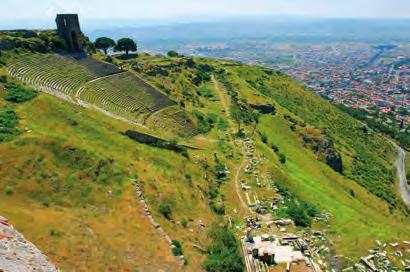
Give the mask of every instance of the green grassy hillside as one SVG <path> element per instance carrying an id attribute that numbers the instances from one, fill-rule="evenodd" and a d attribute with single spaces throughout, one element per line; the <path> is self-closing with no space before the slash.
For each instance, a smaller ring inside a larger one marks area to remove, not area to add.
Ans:
<path id="1" fill-rule="evenodd" d="M 393 163 L 395 156 L 393 147 L 383 138 L 284 75 L 260 67 L 248 66 L 232 62 L 185 57 L 172 58 L 140 54 L 137 58 L 126 61 L 114 58 L 115 63 L 127 68 L 166 93 L 186 111 L 194 116 L 200 135 L 178 141 L 197 149 L 190 149 L 184 154 L 135 142 L 121 133 L 129 129 L 152 132 L 111 118 L 96 111 L 80 107 L 43 93 L 22 104 L 7 100 L 7 86 L 0 83 L 0 124 L 7 124 L 7 129 L 0 130 L 1 141 L 0 182 L 0 214 L 7 217 L 23 234 L 41 249 L 64 271 L 99 271 L 109 269 L 117 271 L 129 271 L 135 268 L 145 271 L 161 269 L 171 271 L 179 269 L 178 259 L 173 256 L 166 242 L 149 222 L 135 196 L 134 179 L 142 186 L 146 202 L 154 218 L 173 239 L 180 241 L 187 263 L 183 270 L 200 271 L 208 255 L 197 248 L 206 248 L 219 235 L 207 235 L 213 224 L 226 224 L 228 215 L 233 223 L 230 230 L 239 236 L 244 234 L 244 217 L 249 211 L 241 205 L 240 197 L 244 198 L 243 191 L 237 190 L 238 180 L 244 179 L 253 184 L 249 175 L 243 171 L 246 163 L 243 141 L 237 133 L 238 128 L 255 142 L 255 152 L 261 161 L 256 171 L 269 174 L 270 178 L 316 209 L 330 213 L 329 227 L 314 223 L 311 227 L 327 232 L 333 254 L 347 256 L 344 265 L 351 264 L 371 248 L 375 239 L 390 242 L 410 237 L 410 221 L 395 189 Z M 318 152 L 305 142 L 307 132 L 314 134 L 319 142 L 332 142 L 334 151 L 341 156 L 343 167 L 342 173 L 333 170 Z M 269 104 L 275 106 L 275 114 L 261 114 L 252 108 L 250 104 Z M 272 191 L 256 187 L 260 199 L 267 202 L 273 197 Z M 219 174 L 226 164 L 230 174 L 225 177 Z M 171 107 L 162 115 L 173 115 L 179 112 Z M 176 135 L 164 135 L 169 140 Z"/>

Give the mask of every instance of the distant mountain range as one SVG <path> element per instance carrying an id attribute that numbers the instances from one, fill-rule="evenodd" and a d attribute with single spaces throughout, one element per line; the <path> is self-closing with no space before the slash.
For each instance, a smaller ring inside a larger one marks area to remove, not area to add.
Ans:
<path id="1" fill-rule="evenodd" d="M 157 25 L 150 25 L 140 26 L 130 23 L 129 25 L 121 24 L 116 25 L 115 21 L 108 23 L 102 28 L 89 27 L 85 26 L 85 32 L 93 39 L 102 36 L 107 36 L 118 38 L 125 36 L 129 36 L 138 40 L 143 47 L 161 44 L 178 45 L 192 42 L 229 41 L 236 39 L 246 40 L 251 39 L 263 39 L 272 42 L 309 42 L 332 41 L 358 41 L 375 42 L 410 41 L 410 20 L 382 20 L 336 19 L 303 19 L 294 17 L 278 18 L 263 18 L 247 18 L 223 20 L 209 22 L 185 23 L 172 23 Z"/>

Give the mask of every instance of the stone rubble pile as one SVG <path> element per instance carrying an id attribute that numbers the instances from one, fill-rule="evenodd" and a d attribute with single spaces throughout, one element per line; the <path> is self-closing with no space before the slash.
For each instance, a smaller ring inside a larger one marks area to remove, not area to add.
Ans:
<path id="1" fill-rule="evenodd" d="M 23 235 L 13 228 L 6 218 L 0 216 L 0 272 L 27 272 L 31 271 L 46 272 L 54 272 L 58 270 L 38 248 L 33 244 L 25 239 Z"/>

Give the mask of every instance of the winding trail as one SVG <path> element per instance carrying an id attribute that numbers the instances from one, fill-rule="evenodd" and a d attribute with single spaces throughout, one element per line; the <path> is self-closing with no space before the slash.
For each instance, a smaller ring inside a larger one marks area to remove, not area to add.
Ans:
<path id="1" fill-rule="evenodd" d="M 410 189 L 407 182 L 405 167 L 405 158 L 406 154 L 404 150 L 399 146 L 396 143 L 392 142 L 396 149 L 398 153 L 398 157 L 396 162 L 395 165 L 397 169 L 397 173 L 399 180 L 399 186 L 400 194 L 405 204 L 409 207 L 410 207 Z"/>

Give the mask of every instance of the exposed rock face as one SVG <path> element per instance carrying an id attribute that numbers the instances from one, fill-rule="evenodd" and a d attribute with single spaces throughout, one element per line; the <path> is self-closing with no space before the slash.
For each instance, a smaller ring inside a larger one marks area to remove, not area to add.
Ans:
<path id="1" fill-rule="evenodd" d="M 326 164 L 328 164 L 331 168 L 340 173 L 342 173 L 343 170 L 342 159 L 339 153 L 334 149 L 333 144 L 332 142 L 331 145 L 327 148 L 324 150 Z"/>
<path id="2" fill-rule="evenodd" d="M 319 135 L 310 134 L 302 131 L 302 137 L 304 144 L 308 147 L 323 161 L 333 169 L 341 174 L 343 171 L 343 167 L 341 155 L 337 152 L 332 141 L 326 138 L 326 135 L 321 134 Z"/>
<path id="3" fill-rule="evenodd" d="M 42 272 L 53 272 L 58 270 L 38 248 L 33 244 L 25 239 L 23 235 L 22 235 L 11 226 L 5 218 L 0 216 L 0 271 L 9 272 L 16 272 L 14 271 L 23 272 L 35 271 Z"/>

